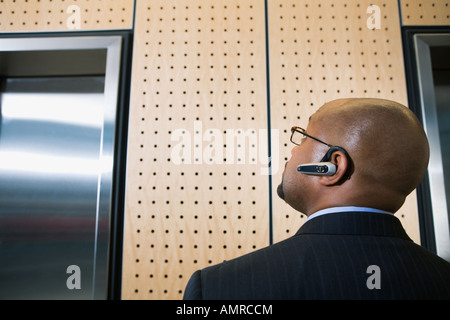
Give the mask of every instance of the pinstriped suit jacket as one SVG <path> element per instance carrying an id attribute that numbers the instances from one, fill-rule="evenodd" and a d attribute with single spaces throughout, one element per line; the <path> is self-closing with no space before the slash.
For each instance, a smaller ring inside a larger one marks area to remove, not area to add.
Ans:
<path id="1" fill-rule="evenodd" d="M 349 213 L 323 215 L 307 221 L 293 237 L 265 248 L 229 261 L 197 271 L 191 277 L 186 287 L 184 299 L 226 300 L 273 299 L 450 299 L 450 263 L 444 260 L 413 242 L 407 235 L 400 222 L 395 216 L 373 213 Z M 372 265 L 379 266 L 379 273 L 367 269 Z M 379 289 L 366 285 L 378 281 L 380 285 Z"/>

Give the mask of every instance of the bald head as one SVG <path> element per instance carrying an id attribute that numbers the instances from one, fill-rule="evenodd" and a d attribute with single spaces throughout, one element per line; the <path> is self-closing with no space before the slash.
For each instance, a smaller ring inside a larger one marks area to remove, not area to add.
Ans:
<path id="1" fill-rule="evenodd" d="M 374 188 L 384 188 L 404 198 L 417 187 L 424 175 L 428 164 L 429 154 L 428 142 L 424 131 L 416 116 L 406 107 L 393 101 L 380 99 L 345 99 L 335 100 L 324 105 L 312 116 L 310 120 L 321 126 L 328 143 L 344 147 L 349 153 L 354 165 L 354 170 L 353 174 L 358 181 Z"/>
<path id="2" fill-rule="evenodd" d="M 331 176 L 311 176 L 298 173 L 297 168 L 299 164 L 319 161 L 330 148 L 314 139 L 307 139 L 292 149 L 292 156 L 284 169 L 282 182 L 278 188 L 278 193 L 286 202 L 299 211 L 308 215 L 318 210 L 330 207 L 352 205 L 370 207 L 395 212 L 402 206 L 407 195 L 415 189 L 424 177 L 429 160 L 429 145 L 424 131 L 416 116 L 406 107 L 390 100 L 365 99 L 340 99 L 327 103 L 311 116 L 306 130 L 308 134 L 331 145 L 344 148 L 349 156 L 340 151 L 335 151 L 329 160 L 337 166 L 336 173 Z"/>

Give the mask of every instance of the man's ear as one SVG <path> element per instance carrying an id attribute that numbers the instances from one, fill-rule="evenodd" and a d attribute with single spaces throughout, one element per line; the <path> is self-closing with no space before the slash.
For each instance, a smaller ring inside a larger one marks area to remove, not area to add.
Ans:
<path id="1" fill-rule="evenodd" d="M 343 151 L 334 151 L 331 156 L 330 161 L 336 165 L 336 171 L 334 175 L 328 176 L 320 176 L 319 181 L 322 185 L 327 186 L 332 186 L 341 184 L 348 179 L 348 174 L 350 163 L 350 161 L 347 156 Z"/>

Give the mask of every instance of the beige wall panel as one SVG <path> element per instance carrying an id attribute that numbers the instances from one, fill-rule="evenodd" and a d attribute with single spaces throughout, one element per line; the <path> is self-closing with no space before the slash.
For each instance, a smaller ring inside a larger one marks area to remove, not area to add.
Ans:
<path id="1" fill-rule="evenodd" d="M 133 20 L 134 0 L 74 0 L 70 1 L 60 0 L 5 0 L 0 2 L 0 32 L 36 32 L 69 31 L 106 30 L 121 29 L 131 29 L 133 26 Z"/>
<path id="2" fill-rule="evenodd" d="M 268 177 L 265 173 L 267 160 L 267 117 L 265 53 L 264 2 L 255 0 L 165 1 L 137 1 L 128 148 L 122 298 L 127 299 L 179 299 L 191 274 L 196 270 L 243 254 L 268 245 L 269 239 Z M 235 136 L 252 135 L 253 141 L 226 140 L 233 129 Z M 182 156 L 185 162 L 177 165 Z"/>
<path id="3" fill-rule="evenodd" d="M 293 235 L 306 220 L 306 216 L 295 211 L 278 198 L 275 187 L 280 183 L 284 164 L 290 157 L 290 152 L 293 146 L 290 142 L 290 126 L 297 125 L 306 127 L 309 116 L 327 101 L 348 97 L 376 97 L 394 100 L 406 105 L 407 101 L 398 8 L 397 1 L 360 1 L 312 0 L 292 1 L 269 1 L 269 19 L 271 106 L 271 128 L 280 130 L 279 148 L 281 156 L 279 169 L 273 177 L 273 191 L 274 207 L 273 211 L 274 241 L 276 242 Z M 413 193 L 404 206 L 396 215 L 400 218 L 408 233 L 415 241 L 419 242 L 416 199 Z M 380 14 L 378 20 L 367 21 L 372 14 L 366 11 L 371 4 L 378 6 Z M 373 29 L 372 22 L 380 22 L 379 29 Z"/>
<path id="4" fill-rule="evenodd" d="M 446 0 L 401 0 L 402 24 L 406 26 L 418 25 L 425 26 L 450 25 L 450 1 Z"/>

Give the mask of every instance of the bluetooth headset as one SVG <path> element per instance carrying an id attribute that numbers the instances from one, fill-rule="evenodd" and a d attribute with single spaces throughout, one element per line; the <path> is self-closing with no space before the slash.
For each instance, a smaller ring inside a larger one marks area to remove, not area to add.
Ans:
<path id="1" fill-rule="evenodd" d="M 336 173 L 336 166 L 334 163 L 330 162 L 331 158 L 333 152 L 338 151 L 342 151 L 346 156 L 348 160 L 349 158 L 348 154 L 344 148 L 336 146 L 332 146 L 325 155 L 320 161 L 321 162 L 313 163 L 302 164 L 297 167 L 297 171 L 304 174 L 311 175 L 322 175 L 331 176 Z"/>

